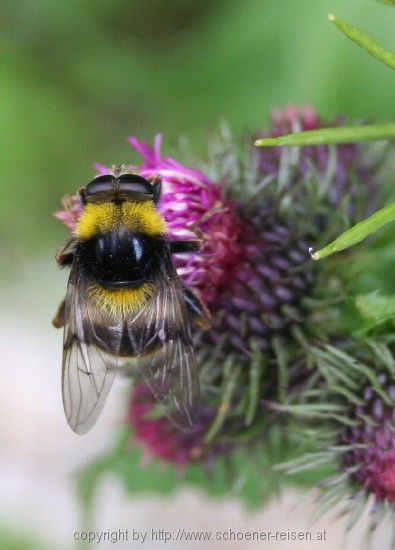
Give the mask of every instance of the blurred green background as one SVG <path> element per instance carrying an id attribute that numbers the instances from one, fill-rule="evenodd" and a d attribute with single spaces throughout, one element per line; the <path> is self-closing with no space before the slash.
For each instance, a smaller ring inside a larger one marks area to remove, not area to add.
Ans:
<path id="1" fill-rule="evenodd" d="M 125 138 L 132 133 L 149 140 L 158 132 L 163 132 L 168 143 L 174 143 L 180 135 L 189 135 L 197 151 L 202 151 L 206 130 L 225 118 L 236 133 L 263 125 L 274 105 L 314 103 L 323 115 L 329 117 L 341 112 L 353 119 L 367 118 L 385 120 L 393 116 L 394 81 L 391 72 L 346 40 L 327 20 L 327 13 L 332 11 L 371 34 L 388 47 L 395 48 L 394 22 L 395 10 L 372 0 L 201 0 L 197 2 L 178 0 L 112 0 L 71 0 L 56 2 L 48 0 L 3 0 L 1 5 L 0 112 L 1 233 L 22 255 L 28 250 L 55 249 L 65 235 L 61 225 L 49 216 L 58 207 L 61 196 L 76 189 L 93 176 L 93 162 L 113 163 L 134 159 Z"/>
<path id="2" fill-rule="evenodd" d="M 0 546 L 6 548 L 44 548 L 19 533 L 21 526 L 30 525 L 30 513 L 24 516 L 22 481 L 27 492 L 36 489 L 32 523 L 47 506 L 45 490 L 51 495 L 58 483 L 70 484 L 68 476 L 58 474 L 72 455 L 80 464 L 96 434 L 75 443 L 64 422 L 59 385 L 61 334 L 50 327 L 50 318 L 64 292 L 67 273 L 59 274 L 53 258 L 56 250 L 66 237 L 66 229 L 50 215 L 60 207 L 60 198 L 86 183 L 94 175 L 93 162 L 109 164 L 135 160 L 125 138 L 132 133 L 150 142 L 157 131 L 164 134 L 165 149 L 187 135 L 198 154 L 204 154 L 206 132 L 225 118 L 236 134 L 262 127 L 268 120 L 272 106 L 313 103 L 325 118 L 345 113 L 351 120 L 363 119 L 388 120 L 394 117 L 394 75 L 346 39 L 326 19 L 330 11 L 367 32 L 389 48 L 395 49 L 395 9 L 371 0 L 189 0 L 61 0 L 3 0 L 0 5 L 0 190 L 0 278 L 2 282 L 3 336 L 8 359 L 3 385 L 7 413 L 3 421 L 8 431 L 2 435 L 1 468 L 8 464 L 14 476 L 7 479 L 8 491 L 22 506 L 15 511 L 11 504 L 0 519 Z M 65 523 L 78 506 L 67 501 L 63 512 Z M 33 466 L 30 458 L 40 447 L 36 441 L 48 444 Z M 38 520 L 33 532 L 46 532 L 44 521 Z M 47 457 L 52 467 L 49 482 L 43 456 Z M 63 455 L 62 442 L 75 445 Z M 30 422 L 39 432 L 37 440 L 31 435 Z M 58 504 L 65 500 L 58 491 L 53 497 Z M 7 415 L 18 418 L 18 424 L 6 421 Z M 20 442 L 26 442 L 25 460 Z M 10 526 L 7 517 L 13 517 L 16 526 Z M 36 345 L 34 355 L 26 342 Z M 56 547 L 69 547 L 58 539 Z"/>

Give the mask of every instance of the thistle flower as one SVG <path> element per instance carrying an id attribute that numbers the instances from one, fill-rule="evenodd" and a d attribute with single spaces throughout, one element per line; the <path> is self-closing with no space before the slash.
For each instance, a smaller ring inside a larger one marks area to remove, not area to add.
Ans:
<path id="1" fill-rule="evenodd" d="M 213 477 L 226 471 L 223 493 L 232 485 L 247 502 L 262 479 L 274 479 L 270 467 L 292 455 L 283 470 L 299 471 L 328 463 L 337 475 L 326 480 L 325 493 L 332 505 L 343 496 L 352 496 L 356 508 L 372 492 L 380 504 L 392 502 L 394 473 L 390 419 L 394 414 L 387 401 L 394 391 L 388 380 L 380 385 L 373 364 L 383 370 L 383 357 L 389 357 L 386 350 L 372 359 L 372 352 L 348 352 L 349 338 L 340 334 L 332 348 L 321 341 L 335 341 L 322 319 L 323 303 L 319 301 L 330 292 L 326 272 L 308 259 L 308 248 L 330 240 L 322 232 L 323 226 L 338 234 L 347 217 L 359 217 L 370 208 L 372 190 L 376 188 L 377 157 L 365 155 L 365 146 L 351 146 L 265 150 L 253 149 L 251 136 L 236 142 L 225 131 L 210 148 L 211 163 L 187 166 L 161 152 L 161 140 L 159 135 L 152 146 L 133 137 L 128 141 L 142 157 L 141 163 L 129 168 L 145 177 L 161 176 L 163 191 L 159 207 L 167 223 L 169 237 L 184 239 L 202 238 L 203 248 L 199 253 L 175 257 L 177 270 L 184 285 L 200 295 L 212 312 L 213 328 L 204 333 L 191 325 L 201 384 L 201 402 L 196 413 L 196 423 L 190 432 L 180 432 L 167 418 L 158 417 L 154 399 L 146 386 L 139 384 L 132 388 L 127 422 L 133 431 L 132 441 L 122 442 L 117 455 L 121 462 L 104 461 L 132 487 L 130 479 L 137 460 L 129 447 L 143 447 L 146 458 L 169 463 L 185 473 L 181 480 L 189 481 L 202 468 L 210 466 Z M 292 129 L 313 129 L 324 124 L 312 108 L 299 111 L 289 109 L 274 115 L 271 132 L 284 133 Z M 74 198 L 66 199 L 65 210 L 57 214 L 72 231 L 82 208 Z M 376 397 L 365 406 L 367 379 Z M 255 506 L 275 488 L 266 486 L 255 500 Z M 201 475 L 200 481 L 210 492 L 210 476 Z M 308 447 L 308 454 L 295 456 L 300 445 Z M 156 481 L 152 464 L 153 488 L 163 474 L 162 470 Z M 333 308 L 334 318 L 340 312 L 337 302 Z M 107 173 L 107 167 L 97 166 L 98 173 Z M 295 414 L 284 419 L 281 411 Z M 376 402 L 382 400 L 383 414 Z"/>
<path id="2" fill-rule="evenodd" d="M 193 329 L 202 386 L 202 405 L 197 414 L 197 425 L 188 436 L 179 432 L 166 419 L 144 416 L 154 406 L 139 385 L 132 391 L 129 422 L 134 428 L 136 441 L 144 442 L 151 455 L 180 466 L 214 451 L 210 456 L 216 456 L 237 445 L 236 441 L 252 442 L 271 427 L 272 415 L 260 407 L 264 400 L 276 401 L 286 390 L 287 383 L 304 378 L 305 364 L 286 365 L 286 356 L 294 357 L 299 345 L 292 336 L 294 326 L 307 333 L 316 331 L 310 317 L 312 312 L 305 299 L 315 294 L 315 265 L 309 260 L 308 247 L 320 235 L 321 227 L 316 221 L 321 204 L 336 203 L 341 217 L 345 214 L 341 206 L 350 188 L 349 169 L 358 157 L 355 148 L 303 149 L 300 155 L 291 156 L 283 149 L 270 157 L 244 143 L 225 142 L 218 144 L 213 165 L 203 170 L 187 166 L 161 153 L 161 137 L 157 136 L 153 146 L 132 137 L 128 141 L 142 157 L 142 163 L 129 168 L 144 177 L 161 176 L 163 190 L 159 208 L 167 223 L 169 237 L 184 239 L 202 238 L 203 247 L 199 253 L 175 256 L 175 265 L 184 285 L 199 294 L 212 312 L 213 326 L 209 333 Z M 273 121 L 275 132 L 290 131 L 286 124 L 310 129 L 322 123 L 312 109 L 299 112 L 288 108 L 284 114 L 275 113 Z M 56 214 L 72 230 L 82 208 L 75 198 L 66 198 L 65 211 Z M 325 184 L 318 195 L 312 182 L 318 175 Z M 366 189 L 359 180 L 355 182 L 356 193 L 364 194 Z M 98 173 L 108 173 L 108 168 L 97 165 Z M 331 195 L 334 187 L 338 195 Z"/>
<path id="3" fill-rule="evenodd" d="M 394 511 L 395 493 L 395 385 L 393 368 L 394 360 L 393 350 L 381 338 L 367 343 L 348 341 L 345 345 L 347 350 L 326 346 L 322 349 L 311 347 L 309 352 L 315 363 L 316 371 L 321 377 L 315 376 L 315 387 L 308 387 L 300 395 L 295 404 L 279 408 L 304 419 L 303 424 L 295 425 L 294 438 L 308 448 L 308 452 L 285 464 L 279 465 L 278 469 L 288 472 L 307 471 L 327 464 L 336 468 L 335 473 L 323 480 L 320 511 L 341 502 L 346 503 L 342 513 L 348 516 L 349 529 L 358 520 L 370 496 L 374 497 L 375 504 L 370 515 L 371 530 L 377 526 L 381 516 L 390 508 Z"/>
<path id="4" fill-rule="evenodd" d="M 215 407 L 207 405 L 200 406 L 194 426 L 188 431 L 181 431 L 166 417 L 150 417 L 155 411 L 156 401 L 150 389 L 145 384 L 138 384 L 133 388 L 128 417 L 128 423 L 133 429 L 133 446 L 142 445 L 146 461 L 157 458 L 175 465 L 181 469 L 191 462 L 203 459 L 208 468 L 216 456 L 225 454 L 231 450 L 231 445 L 221 442 L 216 443 L 207 449 L 204 438 L 215 416 Z"/>
<path id="5" fill-rule="evenodd" d="M 368 381 L 363 387 L 361 404 L 354 407 L 350 410 L 349 417 L 356 421 L 356 425 L 346 428 L 340 438 L 342 443 L 352 448 L 344 454 L 343 467 L 346 471 L 353 471 L 351 476 L 356 485 L 360 485 L 367 494 L 373 494 L 377 502 L 395 502 L 395 435 L 394 431 L 395 421 L 395 381 L 393 376 L 389 377 L 388 373 L 383 372 L 377 377 L 378 391 Z"/>

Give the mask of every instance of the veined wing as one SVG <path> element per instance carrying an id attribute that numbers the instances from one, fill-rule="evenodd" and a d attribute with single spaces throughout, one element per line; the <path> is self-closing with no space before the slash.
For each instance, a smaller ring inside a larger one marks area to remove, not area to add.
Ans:
<path id="1" fill-rule="evenodd" d="M 87 286 L 75 263 L 70 274 L 65 304 L 65 317 L 62 383 L 63 404 L 67 420 L 71 428 L 78 434 L 84 434 L 94 425 L 104 405 L 106 398 L 114 380 L 118 365 L 118 360 L 110 353 L 109 342 L 116 348 L 119 344 L 122 332 L 122 321 L 110 320 L 96 308 L 92 307 L 88 299 Z"/>
<path id="2" fill-rule="evenodd" d="M 176 425 L 183 429 L 190 428 L 193 424 L 193 418 L 199 395 L 199 381 L 191 339 L 183 288 L 173 267 L 170 258 L 167 258 L 165 272 L 158 283 L 156 295 L 150 300 L 139 314 L 126 320 L 126 327 L 131 346 L 136 352 L 137 367 L 141 376 L 151 389 L 163 411 Z"/>

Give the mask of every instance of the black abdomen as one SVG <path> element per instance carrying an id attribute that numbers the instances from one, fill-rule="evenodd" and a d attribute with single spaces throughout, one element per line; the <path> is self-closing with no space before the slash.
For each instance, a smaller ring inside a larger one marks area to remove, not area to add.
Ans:
<path id="1" fill-rule="evenodd" d="M 150 278 L 156 270 L 159 260 L 157 239 L 141 233 L 132 233 L 121 229 L 115 232 L 96 236 L 79 244 L 78 255 L 81 263 L 89 274 L 106 288 L 129 287 L 137 286 Z"/>

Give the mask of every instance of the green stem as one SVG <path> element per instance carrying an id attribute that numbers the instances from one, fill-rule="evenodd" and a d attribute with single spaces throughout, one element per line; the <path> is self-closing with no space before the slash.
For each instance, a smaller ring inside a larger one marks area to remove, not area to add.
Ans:
<path id="1" fill-rule="evenodd" d="M 329 14 L 328 19 L 335 24 L 342 33 L 359 46 L 368 52 L 372 56 L 380 61 L 384 64 L 392 69 L 395 69 L 395 54 L 387 50 L 357 28 L 346 23 L 332 14 Z"/>
<path id="2" fill-rule="evenodd" d="M 259 139 L 254 144 L 258 146 L 296 146 L 319 145 L 336 144 L 395 139 L 395 122 L 375 125 L 353 126 L 333 128 L 326 128 L 281 136 L 275 138 L 271 137 Z"/>
<path id="3" fill-rule="evenodd" d="M 360 242 L 370 235 L 374 233 L 385 225 L 395 220 L 395 203 L 392 203 L 356 225 L 345 232 L 329 244 L 317 252 L 310 250 L 313 259 L 317 260 L 348 248 Z"/>

